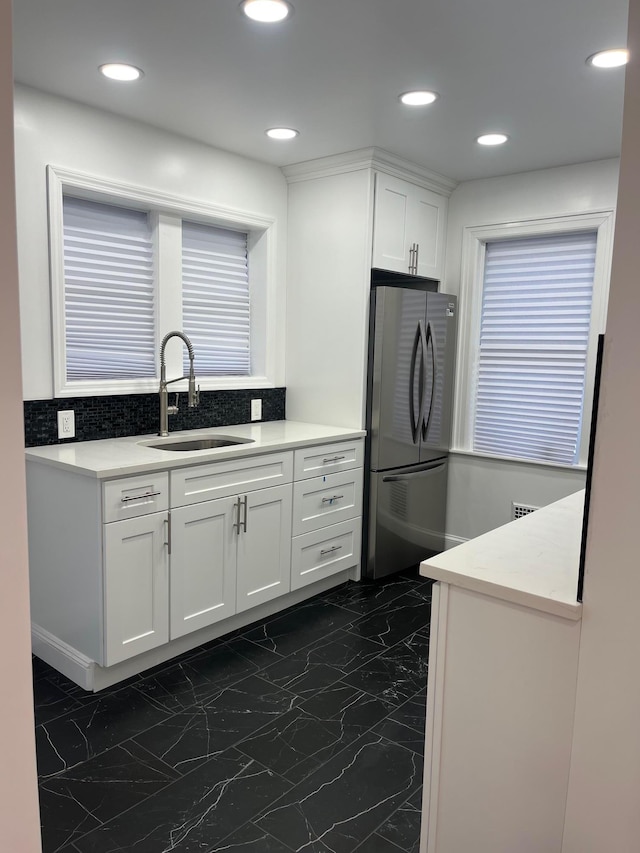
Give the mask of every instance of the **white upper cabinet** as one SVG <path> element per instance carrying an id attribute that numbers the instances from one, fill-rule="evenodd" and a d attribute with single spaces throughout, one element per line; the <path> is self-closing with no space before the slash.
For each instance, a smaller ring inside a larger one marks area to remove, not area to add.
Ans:
<path id="1" fill-rule="evenodd" d="M 444 266 L 444 246 L 447 206 L 446 197 L 404 180 L 381 173 L 376 173 L 375 189 L 372 267 L 413 274 L 441 280 Z"/>

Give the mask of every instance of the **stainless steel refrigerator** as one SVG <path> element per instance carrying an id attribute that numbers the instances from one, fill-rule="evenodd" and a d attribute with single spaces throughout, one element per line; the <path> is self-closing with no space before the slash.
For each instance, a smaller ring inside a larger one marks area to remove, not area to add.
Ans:
<path id="1" fill-rule="evenodd" d="M 365 518 L 364 545 L 364 570 L 367 577 L 378 578 L 409 567 L 444 549 L 449 445 L 450 445 L 457 311 L 457 297 L 437 292 L 438 281 L 372 270 L 367 401 L 367 436 L 365 500 L 369 508 Z"/>

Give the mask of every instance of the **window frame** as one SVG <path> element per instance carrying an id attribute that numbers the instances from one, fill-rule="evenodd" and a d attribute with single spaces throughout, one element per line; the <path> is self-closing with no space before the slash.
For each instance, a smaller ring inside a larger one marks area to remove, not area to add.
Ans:
<path id="1" fill-rule="evenodd" d="M 156 373 L 155 378 L 120 380 L 68 381 L 66 375 L 63 198 L 65 194 L 89 200 L 149 212 L 154 241 L 156 320 L 156 349 L 166 332 L 182 329 L 182 219 L 247 232 L 250 271 L 249 278 L 252 312 L 251 326 L 252 372 L 247 376 L 198 377 L 196 352 L 196 378 L 202 390 L 215 390 L 275 387 L 276 340 L 275 332 L 276 286 L 275 263 L 276 219 L 238 209 L 234 209 L 160 192 L 147 188 L 105 179 L 49 165 L 47 172 L 51 303 L 53 381 L 55 397 L 92 396 L 156 392 L 159 384 L 159 352 L 156 351 Z M 167 376 L 171 378 L 182 375 L 182 352 L 177 343 L 166 346 Z M 179 282 L 180 287 L 167 287 L 161 283 L 172 280 Z M 175 391 L 187 389 L 186 382 L 173 385 Z"/>
<path id="2" fill-rule="evenodd" d="M 458 351 L 454 405 L 454 423 L 452 437 L 452 452 L 546 467 L 577 469 L 586 467 L 588 456 L 589 428 L 593 399 L 593 390 L 598 336 L 605 329 L 614 229 L 614 211 L 610 209 L 528 220 L 464 227 L 462 243 L 462 261 L 458 313 L 461 319 L 458 330 Z M 595 231 L 597 235 L 591 318 L 585 377 L 585 389 L 579 451 L 576 464 L 570 464 L 485 453 L 473 449 L 473 427 L 475 416 L 476 383 L 481 322 L 486 243 L 504 240 L 586 231 Z"/>

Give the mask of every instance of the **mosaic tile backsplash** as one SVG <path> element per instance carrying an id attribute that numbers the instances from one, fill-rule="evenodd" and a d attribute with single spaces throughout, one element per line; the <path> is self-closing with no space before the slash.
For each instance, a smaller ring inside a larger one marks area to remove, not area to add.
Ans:
<path id="1" fill-rule="evenodd" d="M 157 433 L 159 425 L 159 398 L 157 393 L 85 397 L 30 401 L 24 402 L 25 442 L 26 447 Z M 258 398 L 262 399 L 262 422 L 285 419 L 286 388 L 215 391 L 201 391 L 199 408 L 188 409 L 186 391 L 179 394 L 179 413 L 169 417 L 169 431 L 174 431 L 223 426 L 250 422 L 250 400 Z M 57 436 L 57 411 L 74 409 L 76 434 L 73 439 L 60 441 Z M 175 403 L 175 394 L 171 393 L 169 403 Z"/>

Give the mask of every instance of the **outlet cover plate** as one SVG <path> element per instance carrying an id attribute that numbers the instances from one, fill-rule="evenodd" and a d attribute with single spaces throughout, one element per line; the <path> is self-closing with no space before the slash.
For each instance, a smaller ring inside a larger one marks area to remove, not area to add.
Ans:
<path id="1" fill-rule="evenodd" d="M 75 437 L 75 417 L 74 410 L 65 410 L 57 412 L 58 430 L 58 439 L 67 439 Z"/>
<path id="2" fill-rule="evenodd" d="M 262 420 L 262 398 L 251 399 L 251 420 L 253 421 Z"/>

